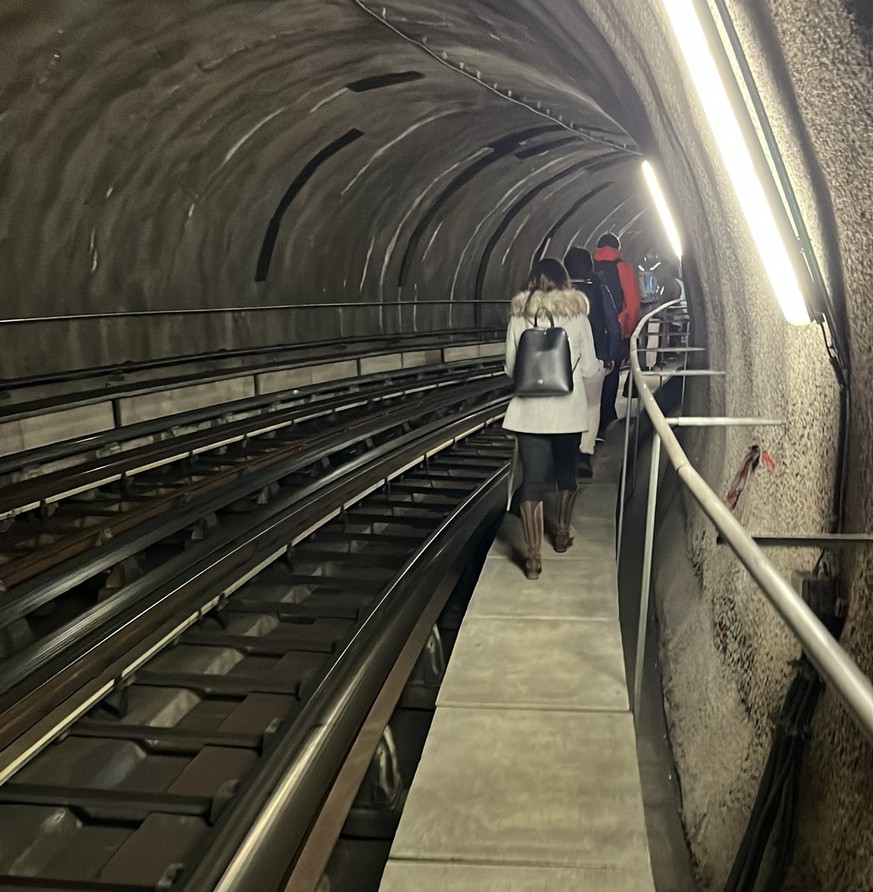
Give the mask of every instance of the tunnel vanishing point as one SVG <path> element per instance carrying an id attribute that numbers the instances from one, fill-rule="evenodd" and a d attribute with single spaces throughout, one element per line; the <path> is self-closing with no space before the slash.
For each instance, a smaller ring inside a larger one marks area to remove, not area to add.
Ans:
<path id="1" fill-rule="evenodd" d="M 781 427 L 688 432 L 685 450 L 715 492 L 725 492 L 749 445 L 760 444 L 777 463 L 750 483 L 742 521 L 754 533 L 777 535 L 873 529 L 873 284 L 873 13 L 865 0 L 700 1 L 721 44 L 732 48 L 733 83 L 755 84 L 731 94 L 767 153 L 764 174 L 786 191 L 810 324 L 790 326 L 783 316 L 759 246 L 763 230 L 741 213 L 742 190 L 725 165 L 663 0 L 381 0 L 189 0 L 5 1 L 0 8 L 0 275 L 3 378 L 11 379 L 217 351 L 365 335 L 504 326 L 507 300 L 523 281 L 532 260 L 616 231 L 631 260 L 652 245 L 671 253 L 639 169 L 645 157 L 656 166 L 680 227 L 685 285 L 696 341 L 728 376 L 691 385 L 692 414 L 779 416 Z M 702 889 L 721 889 L 745 827 L 799 645 L 678 487 L 661 517 L 654 567 L 666 711 L 683 795 L 683 820 Z M 840 703 L 827 691 L 815 712 L 804 770 L 790 889 L 842 892 L 873 890 L 873 752 Z M 840 642 L 868 676 L 873 670 L 873 553 L 861 548 L 834 556 L 848 610 Z M 820 552 L 786 548 L 771 555 L 783 574 L 812 571 Z"/>

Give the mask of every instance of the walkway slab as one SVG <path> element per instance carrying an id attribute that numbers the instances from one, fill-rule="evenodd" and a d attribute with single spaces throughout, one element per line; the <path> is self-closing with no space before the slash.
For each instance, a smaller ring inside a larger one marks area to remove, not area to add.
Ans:
<path id="1" fill-rule="evenodd" d="M 629 708 L 620 635 L 617 623 L 594 620 L 570 620 L 559 623 L 549 619 L 477 617 L 468 615 L 462 625 L 453 657 L 438 695 L 437 706 L 479 706 L 581 710 L 625 710 Z"/>
<path id="2" fill-rule="evenodd" d="M 437 701 L 435 717 L 411 787 L 381 884 L 381 892 L 578 892 L 654 892 L 641 791 L 634 726 L 629 707 L 619 620 L 615 556 L 615 483 L 584 484 L 574 510 L 575 543 L 565 554 L 554 553 L 548 533 L 542 555 L 543 569 L 539 580 L 527 580 L 520 565 L 524 549 L 519 517 L 507 513 L 487 557 L 459 633 Z"/>
<path id="3" fill-rule="evenodd" d="M 573 890 L 577 892 L 653 892 L 649 869 L 603 869 L 468 865 L 391 861 L 386 868 L 380 888 L 381 892 L 432 892 L 540 892 L 555 892 L 559 890 Z"/>
<path id="4" fill-rule="evenodd" d="M 443 861 L 641 871 L 650 869 L 632 723 L 630 714 L 483 709 L 438 708 L 391 852 L 392 860 Z"/>
<path id="5" fill-rule="evenodd" d="M 576 535 L 573 546 L 565 553 L 559 555 L 553 552 L 551 530 L 550 513 L 546 512 L 546 532 L 542 556 L 544 561 L 554 559 L 588 561 L 593 558 L 603 561 L 608 560 L 612 566 L 613 578 L 615 574 L 615 544 L 616 530 L 614 516 L 601 516 L 608 504 L 614 509 L 615 486 L 600 485 L 597 491 L 608 491 L 610 495 L 600 495 L 590 504 L 577 502 L 573 520 L 573 525 Z M 496 536 L 489 554 L 489 560 L 502 558 L 514 561 L 520 561 L 524 548 L 520 517 L 508 513 Z M 582 486 L 580 494 L 586 490 Z M 580 495 L 580 501 L 585 497 Z"/>
<path id="6" fill-rule="evenodd" d="M 537 580 L 527 580 L 519 566 L 509 560 L 487 557 L 468 609 L 466 617 L 496 616 L 535 617 L 562 619 L 571 618 L 618 619 L 618 609 L 614 554 L 590 555 L 589 559 L 583 562 L 564 559 L 572 552 L 573 548 L 564 555 L 555 555 L 553 559 L 546 555 L 542 577 Z"/>

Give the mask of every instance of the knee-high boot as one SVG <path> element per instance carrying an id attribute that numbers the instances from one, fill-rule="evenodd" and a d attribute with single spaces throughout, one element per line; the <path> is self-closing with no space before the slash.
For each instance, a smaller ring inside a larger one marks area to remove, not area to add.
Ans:
<path id="1" fill-rule="evenodd" d="M 556 552 L 563 553 L 572 545 L 573 535 L 571 521 L 578 490 L 571 491 L 561 490 L 558 493 L 557 520 L 557 528 L 554 545 Z"/>
<path id="2" fill-rule="evenodd" d="M 528 579 L 537 579 L 541 571 L 541 554 L 543 538 L 543 502 L 523 501 L 519 504 L 522 523 L 522 531 L 526 549 L 525 562 L 525 574 Z"/>

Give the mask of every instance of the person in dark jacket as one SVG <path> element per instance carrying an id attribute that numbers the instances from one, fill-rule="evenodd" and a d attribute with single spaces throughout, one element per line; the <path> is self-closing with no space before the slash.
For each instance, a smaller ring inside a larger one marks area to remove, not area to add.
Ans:
<path id="1" fill-rule="evenodd" d="M 565 257 L 565 264 L 573 287 L 588 297 L 590 309 L 588 318 L 591 325 L 596 357 L 603 363 L 603 371 L 585 380 L 586 395 L 588 403 L 588 430 L 583 433 L 579 447 L 580 455 L 578 470 L 581 477 L 589 478 L 593 476 L 592 458 L 600 422 L 602 388 L 605 375 L 611 371 L 619 355 L 621 339 L 621 330 L 616 306 L 609 289 L 600 281 L 595 282 L 592 256 L 587 249 L 576 246 L 570 248 Z"/>
<path id="2" fill-rule="evenodd" d="M 617 419 L 616 402 L 618 391 L 621 362 L 629 356 L 630 337 L 639 321 L 641 300 L 636 273 L 632 267 L 621 258 L 619 237 L 611 233 L 605 233 L 598 238 L 597 249 L 593 255 L 595 271 L 611 292 L 619 311 L 622 339 L 620 356 L 613 369 L 604 380 L 601 401 L 600 429 L 598 436 L 603 436 L 609 424 Z"/>

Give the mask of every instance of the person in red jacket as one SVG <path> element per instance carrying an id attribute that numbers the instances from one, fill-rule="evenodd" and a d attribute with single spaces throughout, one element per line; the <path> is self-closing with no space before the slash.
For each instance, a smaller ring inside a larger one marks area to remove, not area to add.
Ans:
<path id="1" fill-rule="evenodd" d="M 629 356 L 630 337 L 639 321 L 641 298 L 636 274 L 632 266 L 623 260 L 620 253 L 620 242 L 617 236 L 611 233 L 605 233 L 597 240 L 597 248 L 593 255 L 595 271 L 601 281 L 608 287 L 619 310 L 619 319 L 622 335 L 620 359 L 604 380 L 601 401 L 601 411 L 599 436 L 603 436 L 608 425 L 617 418 L 616 403 L 622 360 Z"/>

